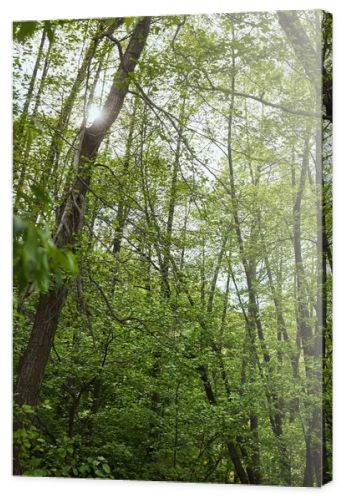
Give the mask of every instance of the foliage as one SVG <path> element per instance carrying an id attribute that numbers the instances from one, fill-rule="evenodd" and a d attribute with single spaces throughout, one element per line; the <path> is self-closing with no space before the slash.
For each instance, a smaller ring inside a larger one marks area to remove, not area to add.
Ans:
<path id="1" fill-rule="evenodd" d="M 110 114 L 111 92 L 139 18 L 22 22 L 14 24 L 14 303 L 16 307 L 14 318 L 14 377 L 17 384 L 41 300 L 52 301 L 53 292 L 63 284 L 68 296 L 60 309 L 52 307 L 60 319 L 49 351 L 38 404 L 18 403 L 15 389 L 14 442 L 23 475 L 117 479 L 138 479 L 318 486 L 331 478 L 331 289 L 332 285 L 331 152 L 331 123 L 322 117 L 320 97 L 275 13 L 152 17 L 148 41 L 135 69 L 124 80 L 129 87 L 119 114 L 89 163 L 78 156 L 82 142 Z M 312 47 L 319 47 L 321 22 L 327 24 L 327 37 L 331 36 L 331 24 L 320 11 L 298 12 L 298 23 Z M 325 39 L 329 71 L 325 81 L 331 79 L 331 41 Z M 321 419 L 321 376 L 325 383 L 324 414 Z M 47 313 L 41 326 L 43 332 L 53 316 Z M 323 161 L 319 138 L 323 126 Z M 70 238 L 67 246 L 62 234 Z"/>
<path id="2" fill-rule="evenodd" d="M 48 227 L 44 228 L 38 226 L 17 216 L 14 216 L 13 227 L 13 236 L 14 246 L 13 250 L 14 282 L 21 291 L 30 284 L 35 286 L 39 291 L 43 292 L 48 290 L 52 276 L 55 281 L 62 282 L 65 277 L 71 275 L 75 275 L 78 271 L 78 266 L 76 257 L 71 250 L 61 249 L 56 248 L 51 238 Z"/>

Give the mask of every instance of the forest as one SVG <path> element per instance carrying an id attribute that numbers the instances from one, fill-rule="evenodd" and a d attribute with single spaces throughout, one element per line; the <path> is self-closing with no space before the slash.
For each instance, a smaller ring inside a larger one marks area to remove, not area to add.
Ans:
<path id="1" fill-rule="evenodd" d="M 14 22 L 13 33 L 13 475 L 302 486 L 321 486 L 332 479 L 332 318 L 332 17 L 326 12 L 316 10 Z"/>

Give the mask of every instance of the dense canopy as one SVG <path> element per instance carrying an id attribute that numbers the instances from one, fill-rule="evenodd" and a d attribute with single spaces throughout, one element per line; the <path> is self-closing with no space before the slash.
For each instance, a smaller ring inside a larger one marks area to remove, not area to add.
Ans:
<path id="1" fill-rule="evenodd" d="M 331 479 L 331 162 L 331 16 L 320 11 L 23 22 L 14 24 L 14 177 L 14 474 L 53 476 L 318 486 Z"/>

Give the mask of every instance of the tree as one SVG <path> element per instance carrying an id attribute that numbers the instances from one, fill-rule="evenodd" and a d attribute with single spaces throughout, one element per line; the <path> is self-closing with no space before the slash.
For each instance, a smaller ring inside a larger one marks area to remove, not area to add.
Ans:
<path id="1" fill-rule="evenodd" d="M 331 383 L 331 129 L 328 81 L 331 76 L 331 24 L 327 15 L 318 11 L 137 18 L 122 18 L 22 23 L 15 26 L 14 67 L 15 176 L 14 265 L 14 445 L 15 473 L 27 475 L 318 486 L 331 479 L 331 390 L 322 390 Z"/>

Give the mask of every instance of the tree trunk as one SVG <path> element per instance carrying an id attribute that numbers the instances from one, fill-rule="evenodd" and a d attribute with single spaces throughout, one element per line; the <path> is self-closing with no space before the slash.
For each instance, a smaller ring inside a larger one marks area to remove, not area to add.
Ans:
<path id="1" fill-rule="evenodd" d="M 61 149 L 63 142 L 62 138 L 64 134 L 64 131 L 68 125 L 72 109 L 82 85 L 89 71 L 92 60 L 98 47 L 104 36 L 112 36 L 116 28 L 122 24 L 123 20 L 122 18 L 117 18 L 113 24 L 106 30 L 103 21 L 100 21 L 96 35 L 87 49 L 80 67 L 78 70 L 75 80 L 68 95 L 64 101 L 52 138 L 48 153 L 47 159 L 41 182 L 46 182 L 55 177 L 58 166 Z"/>
<path id="2" fill-rule="evenodd" d="M 316 339 L 313 333 L 311 324 L 312 320 L 308 305 L 309 299 L 306 292 L 305 273 L 304 263 L 302 253 L 301 220 L 302 201 L 304 196 L 305 180 L 308 172 L 310 148 L 309 141 L 310 132 L 306 130 L 306 135 L 300 177 L 294 202 L 293 211 L 293 237 L 296 279 L 297 297 L 297 305 L 298 311 L 297 318 L 298 336 L 301 342 L 304 358 L 304 362 L 306 378 L 306 386 L 307 394 L 313 399 L 317 397 L 321 390 L 321 367 L 316 366 L 317 361 L 321 358 L 321 345 L 320 338 Z M 313 486 L 315 476 L 317 485 L 321 485 L 322 475 L 321 462 L 322 458 L 321 445 L 322 434 L 321 423 L 321 413 L 316 403 L 312 402 L 306 405 L 309 415 L 306 434 L 306 461 L 304 477 L 304 486 Z M 293 170 L 292 177 L 293 184 L 295 187 L 295 176 Z M 317 266 L 320 266 L 321 258 L 318 258 Z M 321 321 L 318 313 L 318 324 Z"/>
<path id="3" fill-rule="evenodd" d="M 35 63 L 27 92 L 19 122 L 18 129 L 16 135 L 16 143 L 20 142 L 23 133 L 26 120 L 28 115 L 29 107 L 31 103 L 32 99 L 37 76 L 41 63 L 42 56 L 43 54 L 43 50 L 46 38 L 46 27 L 43 27 L 42 33 L 39 47 Z"/>
<path id="4" fill-rule="evenodd" d="M 229 174 L 230 192 L 234 226 L 241 260 L 244 270 L 248 293 L 248 322 L 246 328 L 255 353 L 255 337 L 257 336 L 259 341 L 265 366 L 265 370 L 263 373 L 265 385 L 265 392 L 269 405 L 269 419 L 272 430 L 278 441 L 279 449 L 279 460 L 282 472 L 281 476 L 284 480 L 285 484 L 290 484 L 290 465 L 288 455 L 285 444 L 283 440 L 283 430 L 282 426 L 283 414 L 283 409 L 276 390 L 273 386 L 272 374 L 273 370 L 269 362 L 271 358 L 267 348 L 255 290 L 256 290 L 256 269 L 254 258 L 246 253 L 244 239 L 242 234 L 235 183 L 234 164 L 233 160 L 231 140 L 232 136 L 232 124 L 234 103 L 232 98 L 230 104 L 228 122 L 228 134 L 227 143 Z M 232 97 L 235 83 L 234 78 L 235 70 L 233 70 L 231 87 Z M 251 226 L 251 239 L 254 228 Z"/>
<path id="5" fill-rule="evenodd" d="M 277 13 L 280 24 L 305 72 L 307 77 L 316 89 L 320 86 L 320 80 L 321 54 L 317 53 L 301 23 L 297 12 L 293 11 L 278 11 Z"/>
<path id="6" fill-rule="evenodd" d="M 43 93 L 50 62 L 50 55 L 53 44 L 53 40 L 51 39 L 48 46 L 39 86 L 36 96 L 33 110 L 29 120 L 33 128 L 35 128 L 35 122 L 38 110 L 41 102 L 41 98 Z M 16 189 L 17 196 L 14 204 L 15 210 L 18 208 L 19 196 L 21 193 L 25 180 L 27 169 L 28 162 L 28 158 L 30 151 L 32 143 L 32 137 L 27 137 L 25 141 L 25 146 L 23 143 L 23 151 L 20 156 L 19 160 L 22 165 L 18 182 Z"/>
<path id="7" fill-rule="evenodd" d="M 149 32 L 150 22 L 150 17 L 145 17 L 137 23 L 124 55 L 123 55 L 100 119 L 96 120 L 90 127 L 85 129 L 80 148 L 78 172 L 71 194 L 62 208 L 62 214 L 55 238 L 56 247 L 72 246 L 77 235 L 81 230 L 84 224 L 85 198 L 91 179 L 93 161 L 106 134 L 120 113 L 129 85 L 129 73 L 133 73 L 144 47 Z M 39 392 L 62 308 L 66 299 L 67 291 L 64 286 L 54 286 L 51 290 L 40 297 L 29 342 L 25 350 L 20 364 L 15 392 L 15 401 L 20 404 L 37 404 Z"/>
<path id="8" fill-rule="evenodd" d="M 18 199 L 21 193 L 20 192 L 23 185 L 26 171 L 26 162 L 24 156 L 24 164 L 23 161 L 23 148 L 26 138 L 25 130 L 28 117 L 29 108 L 32 101 L 37 76 L 41 63 L 46 36 L 46 29 L 44 26 L 42 33 L 39 47 L 34 67 L 30 80 L 28 89 L 21 114 L 14 132 L 14 144 L 13 159 L 16 170 L 19 169 L 19 165 L 22 165 L 19 173 L 18 182 L 16 188 L 16 199 L 14 205 L 16 210 L 18 202 Z"/>

